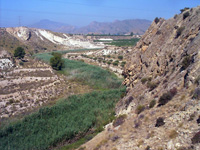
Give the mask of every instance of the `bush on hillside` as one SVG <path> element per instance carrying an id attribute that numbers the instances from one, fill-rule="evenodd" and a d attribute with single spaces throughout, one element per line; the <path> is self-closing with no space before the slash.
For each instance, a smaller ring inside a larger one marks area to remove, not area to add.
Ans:
<path id="1" fill-rule="evenodd" d="M 183 14 L 183 19 L 187 18 L 189 15 L 190 15 L 188 11 Z"/>
<path id="2" fill-rule="evenodd" d="M 163 94 L 160 98 L 158 102 L 159 103 L 158 106 L 160 106 L 164 105 L 170 101 L 176 94 L 177 93 L 177 89 L 175 87 L 173 88 L 169 91 Z"/>
<path id="3" fill-rule="evenodd" d="M 160 21 L 158 17 L 157 16 L 154 20 L 154 21 L 156 24 Z"/>
<path id="4" fill-rule="evenodd" d="M 119 125 L 123 124 L 127 116 L 128 115 L 123 114 L 125 115 L 121 115 L 114 120 L 113 125 L 115 127 L 119 126 Z"/>
<path id="5" fill-rule="evenodd" d="M 62 59 L 62 55 L 59 53 L 52 53 L 53 56 L 50 60 L 50 65 L 51 65 L 53 69 L 58 70 L 62 70 L 60 69 L 64 68 L 64 61 Z"/>
<path id="6" fill-rule="evenodd" d="M 156 102 L 156 100 L 152 100 L 149 105 L 149 108 L 153 108 L 155 106 Z"/>
<path id="7" fill-rule="evenodd" d="M 163 118 L 161 117 L 159 117 L 156 121 L 155 127 L 159 127 L 164 125 L 165 123 Z"/>
<path id="8" fill-rule="evenodd" d="M 188 69 L 186 68 L 190 65 L 191 61 L 191 57 L 189 56 L 185 56 L 182 61 L 181 64 L 182 68 L 181 66 L 181 70 L 183 70 Z"/>
<path id="9" fill-rule="evenodd" d="M 176 38 L 178 38 L 182 33 L 185 28 L 186 27 L 179 27 L 177 30 L 176 34 Z"/>
<path id="10" fill-rule="evenodd" d="M 119 57 L 118 55 L 118 59 L 122 60 L 123 58 L 124 57 L 120 55 Z"/>
<path id="11" fill-rule="evenodd" d="M 184 11 L 191 9 L 189 7 L 185 7 L 185 8 L 180 10 L 182 14 Z"/>
<path id="12" fill-rule="evenodd" d="M 144 84 L 148 81 L 151 81 L 153 79 L 150 77 L 145 77 L 141 79 L 142 84 Z"/>
<path id="13" fill-rule="evenodd" d="M 23 48 L 21 47 L 17 47 L 14 52 L 14 57 L 16 57 L 20 59 L 24 58 L 25 54 L 26 54 Z"/>
<path id="14" fill-rule="evenodd" d="M 140 114 L 141 112 L 145 110 L 145 106 L 143 105 L 138 105 L 136 109 L 136 114 Z"/>
<path id="15" fill-rule="evenodd" d="M 154 82 L 149 81 L 147 82 L 147 86 L 151 92 L 153 90 L 159 85 L 159 82 Z"/>

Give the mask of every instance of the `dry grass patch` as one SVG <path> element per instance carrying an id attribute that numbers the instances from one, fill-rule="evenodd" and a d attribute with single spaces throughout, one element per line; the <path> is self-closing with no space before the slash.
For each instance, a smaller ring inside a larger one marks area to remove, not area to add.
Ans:
<path id="1" fill-rule="evenodd" d="M 176 138 L 178 136 L 178 132 L 174 129 L 170 131 L 169 134 L 169 138 L 172 139 Z"/>

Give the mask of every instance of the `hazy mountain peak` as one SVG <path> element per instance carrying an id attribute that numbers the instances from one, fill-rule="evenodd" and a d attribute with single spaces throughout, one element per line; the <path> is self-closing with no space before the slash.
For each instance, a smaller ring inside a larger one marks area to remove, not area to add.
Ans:
<path id="1" fill-rule="evenodd" d="M 126 34 L 132 32 L 135 34 L 144 34 L 144 33 L 150 25 L 151 23 L 151 21 L 142 19 L 136 19 L 120 20 L 116 20 L 112 22 L 100 22 L 94 21 L 89 24 L 89 25 L 82 27 L 76 28 L 78 27 L 73 26 L 63 23 L 55 22 L 47 19 L 43 19 L 45 20 L 42 20 L 37 23 L 30 25 L 29 27 L 39 28 L 51 30 L 56 32 L 71 33 L 75 34 L 79 33 L 84 34 L 92 33 L 107 34 Z"/>

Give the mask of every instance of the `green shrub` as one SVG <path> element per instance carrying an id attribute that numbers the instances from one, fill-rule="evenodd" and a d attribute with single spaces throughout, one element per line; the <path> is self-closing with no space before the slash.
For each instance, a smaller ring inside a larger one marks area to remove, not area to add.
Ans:
<path id="1" fill-rule="evenodd" d="M 186 27 L 179 27 L 177 30 L 176 34 L 176 38 L 178 38 L 182 33 L 185 28 Z"/>
<path id="2" fill-rule="evenodd" d="M 156 100 L 152 100 L 149 105 L 149 108 L 153 108 L 155 106 L 156 102 Z"/>
<path id="3" fill-rule="evenodd" d="M 22 62 L 21 60 L 19 63 L 20 66 L 23 66 L 24 64 L 23 60 Z"/>
<path id="4" fill-rule="evenodd" d="M 64 68 L 64 61 L 62 59 L 62 55 L 59 53 L 52 53 L 53 56 L 50 60 L 50 64 L 53 69 L 58 70 L 62 70 L 60 69 Z"/>
<path id="5" fill-rule="evenodd" d="M 189 7 L 185 7 L 185 8 L 180 10 L 182 14 L 184 11 L 191 9 Z"/>
<path id="6" fill-rule="evenodd" d="M 144 84 L 148 81 L 151 81 L 153 79 L 150 77 L 145 77 L 141 79 L 142 84 Z"/>
<path id="7" fill-rule="evenodd" d="M 188 69 L 186 68 L 190 65 L 191 61 L 191 56 L 185 56 L 182 61 L 181 64 L 182 68 L 181 66 L 181 70 L 183 70 Z"/>
<path id="8" fill-rule="evenodd" d="M 122 63 L 121 61 L 121 67 L 124 67 L 126 63 L 124 60 Z"/>
<path id="9" fill-rule="evenodd" d="M 9 100 L 9 104 L 11 104 L 15 102 L 13 101 L 15 100 L 11 99 Z"/>
<path id="10" fill-rule="evenodd" d="M 118 59 L 122 60 L 123 58 L 124 57 L 120 55 L 119 57 L 118 55 Z"/>
<path id="11" fill-rule="evenodd" d="M 165 118 L 159 117 L 156 121 L 155 127 L 159 127 L 164 125 L 165 124 L 164 119 Z"/>
<path id="12" fill-rule="evenodd" d="M 127 116 L 126 114 L 122 115 L 121 115 L 116 118 L 113 123 L 113 126 L 116 127 L 124 123 L 125 120 Z"/>
<path id="13" fill-rule="evenodd" d="M 149 89 L 151 91 L 156 88 L 159 84 L 159 82 L 154 82 L 148 81 L 147 84 L 147 86 Z"/>
<path id="14" fill-rule="evenodd" d="M 183 14 L 183 19 L 185 19 L 190 15 L 188 11 Z"/>
<path id="15" fill-rule="evenodd" d="M 111 63 L 111 61 L 108 61 L 107 64 L 110 65 Z"/>
<path id="16" fill-rule="evenodd" d="M 14 51 L 14 57 L 16 57 L 20 59 L 24 58 L 25 54 L 26 54 L 24 50 L 25 49 L 21 47 L 17 47 Z"/>
<path id="17" fill-rule="evenodd" d="M 118 62 L 116 61 L 114 62 L 113 63 L 114 66 L 118 66 Z"/>
<path id="18" fill-rule="evenodd" d="M 145 106 L 143 105 L 138 105 L 135 112 L 136 114 L 140 114 L 141 112 L 145 110 Z"/>
<path id="19" fill-rule="evenodd" d="M 157 16 L 154 20 L 154 21 L 156 24 L 160 21 L 158 17 Z"/>
<path id="20" fill-rule="evenodd" d="M 172 88 L 171 90 L 166 93 L 163 94 L 159 99 L 158 104 L 159 102 L 158 106 L 160 106 L 164 105 L 170 101 L 176 94 L 177 93 L 177 89 L 176 88 Z"/>
<path id="21" fill-rule="evenodd" d="M 168 93 L 164 93 L 160 98 L 159 101 L 159 105 L 157 106 L 161 106 L 164 105 L 173 98 L 172 97 L 172 96 L 170 92 L 166 92 Z"/>

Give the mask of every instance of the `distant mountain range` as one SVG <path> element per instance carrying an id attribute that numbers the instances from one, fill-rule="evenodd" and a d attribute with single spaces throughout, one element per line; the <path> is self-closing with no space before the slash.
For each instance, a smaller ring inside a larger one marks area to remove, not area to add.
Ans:
<path id="1" fill-rule="evenodd" d="M 83 27 L 76 27 L 68 24 L 57 22 L 52 21 L 45 19 L 46 20 L 42 20 L 34 24 L 30 25 L 28 25 L 28 27 L 44 29 L 52 30 L 52 31 L 65 33 L 80 34 L 89 34 L 93 33 L 98 34 L 120 34 L 118 35 L 124 34 L 128 34 L 132 32 L 135 34 L 140 34 L 138 35 L 145 34 L 143 33 L 147 30 L 151 23 L 151 21 L 143 19 L 137 19 L 123 20 L 121 21 L 117 20 L 113 22 L 92 22 L 88 25 Z"/>

